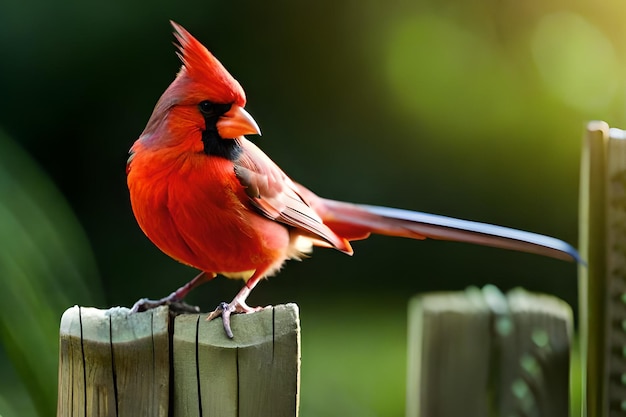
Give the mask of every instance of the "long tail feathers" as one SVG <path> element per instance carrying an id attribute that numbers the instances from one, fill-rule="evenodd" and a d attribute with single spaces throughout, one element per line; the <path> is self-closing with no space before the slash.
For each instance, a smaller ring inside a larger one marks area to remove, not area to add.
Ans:
<path id="1" fill-rule="evenodd" d="M 339 235 L 349 240 L 365 239 L 370 233 L 419 239 L 429 238 L 465 242 L 532 253 L 555 258 L 583 263 L 577 251 L 569 244 L 558 239 L 534 233 L 488 224 L 420 212 L 384 207 L 355 204 L 325 199 L 321 199 L 321 214 L 325 223 Z"/>

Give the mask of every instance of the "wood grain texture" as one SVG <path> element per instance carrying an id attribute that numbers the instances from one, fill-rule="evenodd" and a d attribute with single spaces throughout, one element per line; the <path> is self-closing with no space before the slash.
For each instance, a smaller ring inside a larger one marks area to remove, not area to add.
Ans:
<path id="1" fill-rule="evenodd" d="M 115 377 L 113 371 L 113 360 L 111 348 L 110 329 L 110 320 L 106 310 L 81 307 L 79 310 L 82 335 L 81 342 L 83 353 L 82 359 L 85 370 L 86 406 L 86 416 L 116 416 L 117 401 L 115 395 Z"/>
<path id="2" fill-rule="evenodd" d="M 188 361 L 196 364 L 196 368 L 175 366 L 174 416 L 191 416 L 195 415 L 228 417 L 245 416 L 297 416 L 299 406 L 300 334 L 297 305 L 292 304 L 265 309 L 252 315 L 237 315 L 232 318 L 232 328 L 236 338 L 232 340 L 226 337 L 220 321 L 205 322 L 203 315 L 197 316 L 194 323 L 194 315 L 177 316 L 174 327 L 174 363 Z M 187 405 L 196 403 L 201 407 L 191 410 Z"/>
<path id="3" fill-rule="evenodd" d="M 75 306 L 67 310 L 62 317 L 60 332 L 59 393 L 57 416 L 137 416 L 141 415 L 163 417 L 168 416 L 169 365 L 168 308 L 161 308 L 142 313 L 130 315 L 128 309 L 118 308 L 103 310 Z"/>
<path id="4" fill-rule="evenodd" d="M 169 361 L 169 335 L 168 331 L 169 313 L 165 307 L 138 314 L 128 314 L 127 309 L 113 309 L 109 310 L 111 342 L 116 389 L 117 411 L 117 417 L 132 417 L 141 414 L 158 417 L 168 417 L 169 376 L 170 372 Z"/>
<path id="5" fill-rule="evenodd" d="M 300 333 L 297 305 L 290 304 L 265 309 L 255 314 L 233 316 L 232 323 L 235 339 L 226 338 L 220 319 L 207 323 L 203 314 L 171 316 L 167 306 L 134 315 L 124 308 L 104 310 L 76 306 L 67 310 L 61 319 L 60 336 L 59 386 L 57 417 L 144 416 L 156 417 L 197 416 L 297 416 L 299 403 Z"/>
<path id="6" fill-rule="evenodd" d="M 83 357 L 82 342 L 82 332 L 80 318 L 80 307 L 76 306 L 67 310 L 62 316 L 60 328 L 60 338 L 59 349 L 60 353 L 59 366 L 57 416 L 66 416 L 70 417 L 86 415 L 86 405 L 85 366 Z"/>

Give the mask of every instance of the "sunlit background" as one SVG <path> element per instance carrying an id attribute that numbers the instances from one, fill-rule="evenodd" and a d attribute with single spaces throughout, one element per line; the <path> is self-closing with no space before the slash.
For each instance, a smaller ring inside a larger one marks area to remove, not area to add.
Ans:
<path id="1" fill-rule="evenodd" d="M 0 416 L 52 416 L 56 406 L 57 336 L 60 316 L 69 305 L 128 306 L 141 296 L 162 297 L 195 275 L 195 271 L 175 263 L 150 244 L 136 225 L 129 206 L 124 170 L 128 149 L 141 132 L 156 101 L 179 69 L 168 19 L 176 20 L 209 47 L 246 89 L 249 110 L 265 134 L 254 140 L 295 179 L 327 197 L 407 208 L 510 226 L 555 236 L 576 244 L 578 171 L 582 128 L 589 119 L 602 119 L 617 127 L 626 127 L 626 6 L 622 0 L 598 2 L 542 1 L 319 1 L 313 2 L 205 1 L 110 1 L 106 2 L 4 0 L 0 5 L 0 364 Z M 303 333 L 302 416 L 404 416 L 406 300 L 422 291 L 453 290 L 492 282 L 504 290 L 516 286 L 557 295 L 576 307 L 576 266 L 530 255 L 452 243 L 376 237 L 356 244 L 353 258 L 328 250 L 317 250 L 311 260 L 289 264 L 278 276 L 260 284 L 249 300 L 253 304 L 300 303 Z M 220 278 L 193 293 L 191 301 L 210 311 L 219 301 L 230 300 L 241 284 Z"/>

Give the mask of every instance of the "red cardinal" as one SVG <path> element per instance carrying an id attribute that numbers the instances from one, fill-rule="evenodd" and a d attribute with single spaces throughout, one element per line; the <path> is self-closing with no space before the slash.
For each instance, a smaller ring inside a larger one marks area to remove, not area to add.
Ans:
<path id="1" fill-rule="evenodd" d="M 367 238 L 371 233 L 420 239 L 430 238 L 469 242 L 535 253 L 562 259 L 578 260 L 578 254 L 569 244 L 553 238 L 501 227 L 411 211 L 354 204 L 321 198 L 291 179 L 264 153 L 243 135 L 260 134 L 259 126 L 244 109 L 246 98 L 242 87 L 210 52 L 181 26 L 172 22 L 182 64 L 176 78 L 159 99 L 143 133 L 131 148 L 127 166 L 127 178 L 133 212 L 142 230 L 155 245 L 172 258 L 202 271 L 196 278 L 167 297 L 157 301 L 141 300 L 132 309 L 138 311 L 158 305 L 181 301 L 191 289 L 219 275 L 244 279 L 245 285 L 229 304 L 222 303 L 207 319 L 222 316 L 227 335 L 232 338 L 229 320 L 230 314 L 257 311 L 246 304 L 246 299 L 259 280 L 275 274 L 288 259 L 299 259 L 315 246 L 331 247 L 352 255 L 350 241 Z"/>

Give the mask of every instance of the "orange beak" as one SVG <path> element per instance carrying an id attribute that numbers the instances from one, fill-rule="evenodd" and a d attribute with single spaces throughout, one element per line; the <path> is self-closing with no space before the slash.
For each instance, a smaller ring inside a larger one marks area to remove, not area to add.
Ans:
<path id="1" fill-rule="evenodd" d="M 230 110 L 222 115 L 217 122 L 217 127 L 220 137 L 226 139 L 233 139 L 242 136 L 252 134 L 261 135 L 260 129 L 255 121 L 250 114 L 241 107 L 237 105 L 233 104 Z"/>

